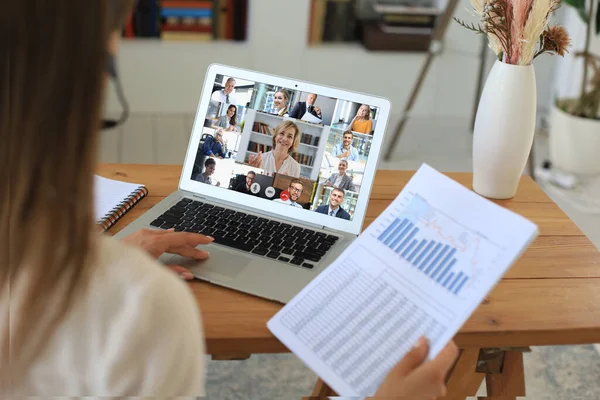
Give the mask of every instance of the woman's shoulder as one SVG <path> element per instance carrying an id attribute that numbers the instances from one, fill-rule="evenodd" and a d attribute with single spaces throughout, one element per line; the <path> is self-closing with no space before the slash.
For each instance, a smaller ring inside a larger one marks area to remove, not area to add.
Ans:
<path id="1" fill-rule="evenodd" d="M 94 359 L 98 366 L 91 367 L 97 372 L 104 374 L 102 393 L 116 391 L 124 385 L 132 385 L 133 391 L 142 394 L 158 394 L 171 392 L 186 395 L 203 393 L 203 366 L 202 355 L 205 350 L 204 346 L 201 316 L 195 299 L 187 284 L 176 275 L 140 249 L 103 235 L 99 240 L 99 255 L 85 295 L 78 303 L 66 328 L 62 343 L 56 343 L 64 348 L 78 346 L 84 353 L 92 347 L 101 355 Z M 171 370 L 177 366 L 190 370 L 179 373 Z M 189 383 L 190 373 L 197 381 Z M 77 331 L 78 339 L 72 338 Z M 152 372 L 147 368 L 152 365 Z"/>
<path id="2" fill-rule="evenodd" d="M 195 307 L 196 303 L 187 286 L 180 278 L 140 249 L 132 245 L 128 245 L 110 237 L 101 236 L 99 243 L 99 255 L 92 284 L 93 295 L 111 295 L 116 302 L 128 303 L 136 300 L 132 297 L 137 296 L 147 298 L 164 298 L 165 295 L 174 302 Z"/>

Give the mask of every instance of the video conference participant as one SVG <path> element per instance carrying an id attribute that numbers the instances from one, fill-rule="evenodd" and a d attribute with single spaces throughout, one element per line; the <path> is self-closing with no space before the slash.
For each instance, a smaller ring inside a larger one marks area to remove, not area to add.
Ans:
<path id="1" fill-rule="evenodd" d="M 251 190 L 251 187 L 254 182 L 256 176 L 255 172 L 251 171 L 249 171 L 246 176 L 245 181 L 237 185 L 234 190 L 238 192 L 249 194 L 252 194 L 250 188 Z"/>
<path id="2" fill-rule="evenodd" d="M 371 110 L 369 106 L 363 103 L 358 110 L 350 125 L 350 130 L 356 132 L 368 134 L 372 134 L 372 121 L 370 118 L 370 114 Z"/>
<path id="3" fill-rule="evenodd" d="M 288 103 L 290 99 L 290 96 L 286 89 L 282 89 L 277 91 L 274 95 L 273 100 L 273 104 L 276 110 L 276 114 L 279 116 L 285 116 L 289 111 L 288 107 Z"/>
<path id="4" fill-rule="evenodd" d="M 354 137 L 352 131 L 346 130 L 343 134 L 342 143 L 335 145 L 332 150 L 332 155 L 336 157 L 352 161 L 358 161 L 359 157 L 358 150 L 351 145 Z"/>
<path id="5" fill-rule="evenodd" d="M 265 153 L 259 152 L 258 154 L 250 156 L 248 164 L 254 167 L 259 168 L 264 170 L 266 174 L 274 174 L 276 173 L 293 177 L 300 178 L 300 164 L 291 157 L 290 153 L 294 152 L 298 148 L 300 141 L 300 131 L 297 125 L 291 121 L 282 121 L 273 131 L 272 142 L 273 146 L 272 150 Z"/>
<path id="6" fill-rule="evenodd" d="M 223 149 L 224 140 L 223 133 L 222 129 L 218 129 L 215 133 L 214 137 L 209 135 L 205 140 L 205 141 L 202 147 L 202 154 L 209 156 L 214 156 L 220 158 L 225 158 L 225 153 Z"/>
<path id="7" fill-rule="evenodd" d="M 325 183 L 325 186 L 331 187 L 332 186 L 339 189 L 344 190 L 356 191 L 356 188 L 352 181 L 352 178 L 348 175 L 346 175 L 346 171 L 348 167 L 348 162 L 345 160 L 340 160 L 338 166 L 338 173 L 335 173 L 330 176 Z"/>
<path id="8" fill-rule="evenodd" d="M 316 208 L 315 211 L 319 213 L 328 215 L 347 220 L 350 220 L 350 214 L 340 207 L 340 204 L 343 202 L 345 194 L 343 190 L 335 188 L 331 192 L 328 205 L 323 205 Z"/>
<path id="9" fill-rule="evenodd" d="M 303 190 L 303 182 L 297 179 L 293 179 L 290 183 L 287 190 L 289 193 L 289 199 L 283 200 L 280 198 L 272 200 L 275 202 L 286 204 L 299 208 L 303 208 L 301 204 L 296 203 L 302 194 Z"/>
<path id="10" fill-rule="evenodd" d="M 208 158 L 205 162 L 204 167 L 205 165 L 205 171 L 203 172 L 198 174 L 194 179 L 196 181 L 212 185 L 212 181 L 210 177 L 212 175 L 213 175 L 216 169 L 216 161 L 212 158 Z M 218 181 L 217 180 L 216 186 L 220 186 L 220 182 Z"/>
<path id="11" fill-rule="evenodd" d="M 240 132 L 240 130 L 237 121 L 237 107 L 234 105 L 230 105 L 227 109 L 227 113 L 219 118 L 215 124 L 216 127 L 220 127 L 225 129 L 225 131 Z"/>
<path id="12" fill-rule="evenodd" d="M 300 119 L 304 116 L 306 112 L 307 112 L 320 119 L 322 118 L 316 113 L 314 104 L 317 98 L 317 94 L 312 93 L 307 96 L 306 102 L 297 102 L 294 106 L 289 114 L 290 118 Z"/>
<path id="13" fill-rule="evenodd" d="M 227 79 L 224 89 L 219 90 L 215 91 L 211 96 L 211 100 L 216 101 L 227 104 L 236 104 L 235 91 L 235 86 L 236 82 L 234 78 L 231 77 Z"/>

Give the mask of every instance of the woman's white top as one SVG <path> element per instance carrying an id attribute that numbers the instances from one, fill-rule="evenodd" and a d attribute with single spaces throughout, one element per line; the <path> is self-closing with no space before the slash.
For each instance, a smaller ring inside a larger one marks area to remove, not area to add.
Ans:
<path id="1" fill-rule="evenodd" d="M 132 247 L 108 237 L 100 237 L 98 262 L 91 267 L 92 275 L 87 289 L 78 299 L 50 339 L 47 346 L 28 372 L 17 393 L 26 396 L 203 396 L 205 377 L 205 345 L 200 312 L 190 289 L 184 281 L 140 249 Z"/>
<path id="2" fill-rule="evenodd" d="M 284 161 L 281 167 L 277 171 L 276 168 L 275 158 L 272 151 L 270 151 L 262 154 L 262 162 L 260 168 L 264 170 L 268 174 L 272 174 L 276 173 L 293 177 L 297 178 L 300 177 L 300 164 L 289 155 Z"/>

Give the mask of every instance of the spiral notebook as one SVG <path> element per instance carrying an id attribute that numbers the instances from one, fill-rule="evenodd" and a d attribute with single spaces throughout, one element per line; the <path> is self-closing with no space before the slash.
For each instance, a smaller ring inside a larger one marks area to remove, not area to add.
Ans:
<path id="1" fill-rule="evenodd" d="M 147 188 L 141 184 L 131 183 L 114 180 L 95 175 L 95 216 L 97 223 L 105 232 L 111 227 L 136 204 L 148 194 Z"/>

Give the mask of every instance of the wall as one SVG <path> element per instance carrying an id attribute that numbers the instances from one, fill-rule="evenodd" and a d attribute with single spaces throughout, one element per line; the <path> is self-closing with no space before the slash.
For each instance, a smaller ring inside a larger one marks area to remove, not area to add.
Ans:
<path id="1" fill-rule="evenodd" d="M 221 63 L 387 97 L 392 101 L 392 116 L 400 115 L 425 57 L 423 53 L 374 53 L 364 50 L 360 44 L 327 45 L 310 48 L 306 45 L 309 11 L 309 0 L 252 0 L 249 12 L 249 41 L 245 43 L 211 42 L 181 43 L 146 40 L 123 41 L 118 59 L 118 64 L 132 112 L 167 113 L 195 113 L 206 70 L 210 63 Z M 481 36 L 476 35 L 452 22 L 447 32 L 444 52 L 434 61 L 414 108 L 413 116 L 470 117 L 473 108 Z M 552 91 L 551 83 L 555 62 L 553 57 L 541 57 L 535 64 L 540 105 L 543 109 Z M 461 0 L 454 15 L 473 22 L 468 10 L 469 0 Z M 112 91 L 108 91 L 107 110 L 112 112 L 121 110 Z M 488 50 L 488 67 L 493 63 L 493 54 Z"/>

